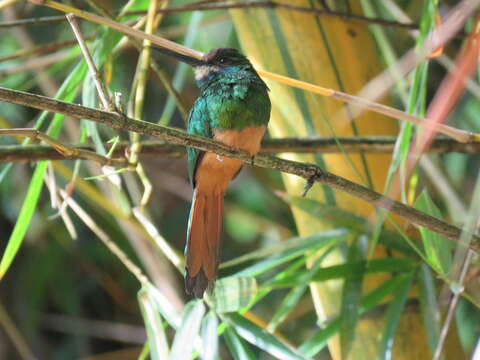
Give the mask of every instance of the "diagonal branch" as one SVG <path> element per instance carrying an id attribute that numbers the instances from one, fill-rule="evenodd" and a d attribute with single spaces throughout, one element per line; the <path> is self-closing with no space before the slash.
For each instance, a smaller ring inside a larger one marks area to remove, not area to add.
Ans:
<path id="1" fill-rule="evenodd" d="M 411 207 L 393 200 L 367 188 L 341 177 L 328 172 L 313 164 L 297 162 L 263 154 L 252 157 L 245 152 L 236 150 L 214 140 L 188 134 L 181 130 L 129 118 L 118 113 L 103 111 L 65 102 L 47 97 L 0 87 L 0 100 L 16 104 L 63 114 L 73 117 L 86 119 L 101 123 L 114 129 L 134 132 L 158 138 L 175 144 L 192 147 L 243 161 L 244 163 L 264 168 L 272 169 L 299 176 L 307 180 L 309 184 L 316 182 L 327 185 L 361 199 L 400 216 L 413 223 L 424 227 L 453 240 L 458 240 L 462 232 L 459 228 Z M 480 251 L 480 236 L 472 235 L 471 250 Z"/>

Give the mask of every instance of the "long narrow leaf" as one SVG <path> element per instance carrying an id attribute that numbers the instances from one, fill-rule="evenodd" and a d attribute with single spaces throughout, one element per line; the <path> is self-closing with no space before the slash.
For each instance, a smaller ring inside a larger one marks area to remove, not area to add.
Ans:
<path id="1" fill-rule="evenodd" d="M 256 358 L 253 353 L 245 342 L 238 336 L 233 328 L 229 326 L 227 326 L 224 333 L 224 336 L 227 346 L 229 349 L 235 360 L 255 360 Z"/>
<path id="2" fill-rule="evenodd" d="M 398 290 L 404 282 L 405 277 L 410 275 L 401 274 L 384 282 L 374 290 L 362 298 L 360 309 L 360 315 L 370 310 L 381 302 L 384 298 Z M 337 317 L 327 326 L 318 332 L 311 338 L 305 342 L 299 347 L 299 351 L 306 356 L 312 357 L 322 350 L 326 345 L 329 338 L 333 336 L 339 331 L 340 325 L 340 318 Z"/>
<path id="3" fill-rule="evenodd" d="M 318 270 L 324 260 L 331 252 L 336 246 L 332 246 L 326 251 L 317 259 L 314 262 L 310 269 L 300 275 L 298 279 L 297 285 L 290 291 L 281 303 L 272 318 L 267 328 L 272 333 L 280 323 L 285 320 L 285 319 L 293 308 L 297 304 L 301 297 L 305 292 L 314 275 Z"/>
<path id="4" fill-rule="evenodd" d="M 149 345 L 149 349 L 152 360 L 158 360 L 167 359 L 169 350 L 168 345 L 160 312 L 157 307 L 157 303 L 152 298 L 148 288 L 142 287 L 138 294 L 138 299 L 145 325 L 147 333 Z"/>
<path id="5" fill-rule="evenodd" d="M 311 251 L 332 245 L 338 242 L 346 240 L 346 232 L 341 230 L 335 230 L 333 231 L 323 232 L 304 238 L 296 243 L 289 243 L 289 251 L 284 251 L 277 255 L 249 267 L 235 274 L 235 276 L 252 277 L 256 276 L 272 268 L 304 254 L 307 251 Z"/>
<path id="6" fill-rule="evenodd" d="M 182 322 L 176 333 L 169 358 L 169 360 L 186 360 L 190 359 L 198 336 L 202 319 L 205 312 L 205 308 L 203 302 L 199 301 L 192 301 L 185 306 Z"/>
<path id="7" fill-rule="evenodd" d="M 210 302 L 217 313 L 224 313 L 237 311 L 248 306 L 255 296 L 257 292 L 257 283 L 255 278 L 235 277 L 222 278 L 216 282 L 214 292 Z"/>
<path id="8" fill-rule="evenodd" d="M 231 314 L 226 317 L 226 321 L 233 326 L 238 334 L 247 341 L 253 344 L 278 359 L 283 360 L 303 360 L 308 359 L 302 355 L 295 349 L 286 344 L 274 336 L 247 319 L 237 314 Z"/>
<path id="9" fill-rule="evenodd" d="M 201 332 L 203 344 L 203 351 L 202 360 L 216 360 L 218 357 L 218 338 L 219 340 L 218 331 L 218 321 L 217 317 L 214 312 L 210 311 L 203 320 L 202 328 Z"/>
<path id="10" fill-rule="evenodd" d="M 347 358 L 353 344 L 357 322 L 359 317 L 359 308 L 361 299 L 364 268 L 363 268 L 358 271 L 353 271 L 347 274 L 343 287 L 342 294 L 340 318 L 340 335 L 341 353 L 343 358 Z M 361 238 L 360 238 L 350 245 L 348 257 L 348 263 L 356 262 L 361 264 L 365 267 L 367 263 L 360 261 L 363 257 L 361 246 Z"/>
<path id="11" fill-rule="evenodd" d="M 46 161 L 42 161 L 37 166 L 32 177 L 29 188 L 16 223 L 13 231 L 9 239 L 7 246 L 0 263 L 0 279 L 2 279 L 12 262 L 24 238 L 37 204 L 43 185 L 43 178 L 47 168 L 48 162 Z"/>
<path id="12" fill-rule="evenodd" d="M 430 266 L 442 275 L 446 275 L 450 269 L 452 260 L 451 250 L 449 240 L 423 227 L 419 227 L 420 232 L 421 234 L 426 256 Z M 441 213 L 435 205 L 425 189 L 418 198 L 415 204 L 416 208 L 438 218 L 441 218 Z"/>
<path id="13" fill-rule="evenodd" d="M 362 273 L 366 274 L 387 272 L 410 272 L 418 266 L 418 263 L 408 258 L 387 258 L 375 259 L 368 262 L 364 261 L 331 266 L 319 269 L 312 278 L 312 281 L 324 281 L 343 278 L 353 273 Z M 284 278 L 274 280 L 268 283 L 269 286 L 293 286 L 296 284 L 299 274 L 294 274 Z"/>
<path id="14" fill-rule="evenodd" d="M 386 315 L 386 325 L 381 339 L 378 358 L 381 360 L 392 360 L 392 355 L 394 342 L 394 338 L 407 298 L 408 294 L 413 278 L 413 272 L 410 275 L 402 279 L 402 283 L 389 306 Z"/>

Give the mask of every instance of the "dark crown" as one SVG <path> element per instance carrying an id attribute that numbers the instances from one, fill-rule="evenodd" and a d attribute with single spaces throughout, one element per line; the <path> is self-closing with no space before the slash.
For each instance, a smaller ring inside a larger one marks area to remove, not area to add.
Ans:
<path id="1" fill-rule="evenodd" d="M 207 64 L 212 65 L 224 66 L 233 65 L 244 65 L 250 64 L 249 60 L 237 50 L 232 48 L 220 48 L 211 50 L 204 55 L 203 59 Z"/>

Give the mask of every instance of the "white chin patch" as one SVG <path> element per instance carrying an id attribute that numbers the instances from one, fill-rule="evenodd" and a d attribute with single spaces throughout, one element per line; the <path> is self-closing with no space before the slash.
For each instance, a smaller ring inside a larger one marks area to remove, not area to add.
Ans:
<path id="1" fill-rule="evenodd" d="M 219 69 L 213 66 L 199 66 L 194 68 L 195 78 L 198 81 L 200 81 L 204 79 L 209 75 L 211 71 L 214 71 Z"/>

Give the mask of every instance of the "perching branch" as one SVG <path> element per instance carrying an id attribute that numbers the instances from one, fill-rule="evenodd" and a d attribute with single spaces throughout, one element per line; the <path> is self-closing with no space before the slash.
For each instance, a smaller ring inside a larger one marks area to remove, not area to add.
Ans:
<path id="1" fill-rule="evenodd" d="M 296 153 L 320 153 L 324 154 L 331 153 L 392 153 L 397 137 L 391 136 L 336 137 L 320 137 L 285 138 L 263 139 L 260 154 Z M 0 162 L 26 162 L 46 160 L 72 160 L 81 158 L 71 154 L 65 156 L 50 146 L 44 145 L 0 145 Z M 185 150 L 184 146 L 177 145 L 160 140 L 141 141 L 140 158 L 156 157 L 167 157 L 174 158 L 184 156 Z M 480 154 L 480 142 L 462 143 L 449 138 L 437 138 L 428 150 L 429 153 L 448 153 L 453 152 L 475 154 Z M 118 166 L 128 166 L 125 155 L 131 145 L 127 142 L 119 142 L 112 153 L 112 160 L 118 159 Z M 80 150 L 95 151 L 94 146 L 82 144 L 67 144 L 68 147 Z M 108 149 L 109 145 L 105 142 L 104 146 Z"/>
<path id="2" fill-rule="evenodd" d="M 459 228 L 411 207 L 391 199 L 358 184 L 328 172 L 313 164 L 297 162 L 261 154 L 252 157 L 247 153 L 233 149 L 213 140 L 188 134 L 181 130 L 132 119 L 117 113 L 102 111 L 61 101 L 47 97 L 14 90 L 0 88 L 0 100 L 25 106 L 98 122 L 117 130 L 130 131 L 158 138 L 175 144 L 192 147 L 243 161 L 245 163 L 259 167 L 273 169 L 302 177 L 310 183 L 316 182 L 327 185 L 347 193 L 400 216 L 413 223 L 422 226 L 439 234 L 454 240 L 458 240 L 462 232 Z M 470 248 L 475 251 L 480 251 L 480 237 L 473 234 Z"/>

